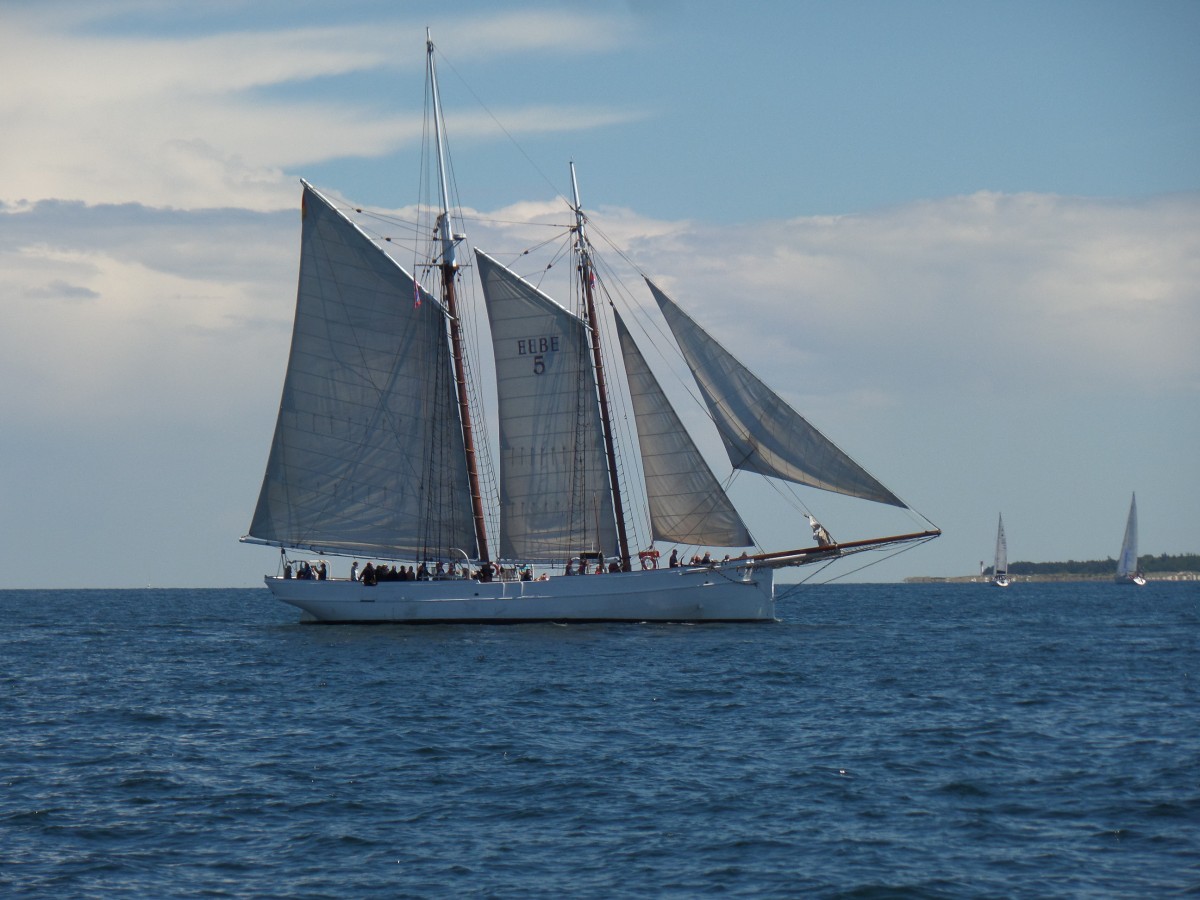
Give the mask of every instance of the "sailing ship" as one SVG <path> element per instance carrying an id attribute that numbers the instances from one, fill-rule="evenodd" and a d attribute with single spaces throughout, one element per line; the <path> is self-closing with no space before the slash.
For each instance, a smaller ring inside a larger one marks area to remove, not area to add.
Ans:
<path id="1" fill-rule="evenodd" d="M 1007 544 L 1002 517 L 1000 513 L 998 524 L 993 571 L 990 582 L 997 587 L 1007 587 L 1011 584 L 1008 575 Z"/>
<path id="2" fill-rule="evenodd" d="M 1138 560 L 1138 551 L 1136 493 L 1132 495 L 1123 541 L 1117 566 L 1116 583 L 1141 586 L 1146 584 L 1146 580 L 1139 567 Z"/>
<path id="3" fill-rule="evenodd" d="M 432 110 L 438 207 L 428 254 L 408 272 L 384 247 L 389 241 L 372 234 L 309 183 L 302 182 L 301 263 L 290 355 L 263 484 L 246 541 L 279 547 L 282 573 L 264 579 L 273 596 L 322 622 L 771 621 L 775 619 L 775 574 L 778 569 L 829 562 L 866 550 L 913 546 L 941 534 L 926 518 L 922 531 L 838 542 L 811 516 L 812 545 L 763 552 L 699 449 L 614 305 L 615 330 L 640 452 L 640 493 L 649 521 L 650 549 L 631 551 L 626 481 L 614 434 L 612 392 L 597 307 L 605 289 L 595 263 L 572 163 L 569 239 L 574 257 L 574 308 L 568 308 L 482 250 L 473 252 L 494 356 L 499 484 L 491 487 L 488 441 L 464 327 L 462 233 L 451 224 L 445 141 L 433 46 L 427 34 L 426 84 Z M 648 277 L 646 285 L 675 339 L 734 468 L 908 510 L 907 506 L 745 368 Z M 717 561 L 708 554 L 662 567 L 654 542 L 743 551 Z M 350 578 L 331 578 L 304 557 L 313 554 L 355 558 Z M 440 285 L 427 291 L 421 272 Z"/>

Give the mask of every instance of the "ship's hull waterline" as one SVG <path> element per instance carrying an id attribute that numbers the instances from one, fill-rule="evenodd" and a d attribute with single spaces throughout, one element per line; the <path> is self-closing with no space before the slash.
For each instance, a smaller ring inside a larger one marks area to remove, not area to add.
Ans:
<path id="1" fill-rule="evenodd" d="M 554 576 L 545 580 L 484 582 L 466 579 L 386 582 L 370 585 L 348 580 L 307 580 L 267 577 L 266 584 L 276 599 L 302 609 L 305 621 L 330 623 L 383 622 L 407 624 L 569 622 L 774 622 L 773 570 L 767 567 L 725 565 L 570 576 Z"/>

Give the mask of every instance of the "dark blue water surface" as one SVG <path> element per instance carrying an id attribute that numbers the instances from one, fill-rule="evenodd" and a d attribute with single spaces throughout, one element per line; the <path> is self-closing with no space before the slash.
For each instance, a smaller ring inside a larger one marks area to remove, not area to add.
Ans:
<path id="1" fill-rule="evenodd" d="M 1146 897 L 1200 891 L 1200 584 L 1152 584 L 1139 590 L 1110 584 L 1018 585 L 1003 591 L 979 585 L 807 586 L 782 605 L 776 625 L 304 626 L 261 590 L 0 591 L 0 894 L 50 897 L 691 897 L 710 894 L 761 897 Z"/>

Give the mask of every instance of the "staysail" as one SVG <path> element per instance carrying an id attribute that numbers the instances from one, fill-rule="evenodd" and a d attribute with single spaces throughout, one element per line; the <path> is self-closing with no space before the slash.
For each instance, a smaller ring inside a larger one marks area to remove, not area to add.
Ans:
<path id="1" fill-rule="evenodd" d="M 719 432 L 733 467 L 843 494 L 905 508 L 905 504 L 802 417 L 702 329 L 652 282 L 646 280 L 695 378 Z"/>
<path id="2" fill-rule="evenodd" d="M 483 252 L 475 250 L 480 279 L 491 328 L 496 368 L 500 450 L 500 557 L 507 559 L 558 561 L 584 550 L 611 555 L 617 551 L 616 527 L 597 398 L 597 385 L 590 359 L 587 327 L 584 321 Z"/>
<path id="3" fill-rule="evenodd" d="M 748 546 L 753 543 L 746 526 L 715 477 L 662 390 L 620 316 L 613 310 L 636 421 L 636 427 L 643 465 L 653 539 L 695 545 L 730 547 Z"/>
<path id="4" fill-rule="evenodd" d="M 1132 498 L 1120 555 L 1118 562 L 1117 574 L 1121 577 L 1129 577 L 1138 572 L 1138 533 L 1136 499 L 1136 493 Z"/>
<path id="5" fill-rule="evenodd" d="M 416 286 L 411 276 L 305 182 L 299 283 L 291 349 L 273 442 L 249 537 L 264 543 L 350 554 L 430 558 L 475 555 L 476 547 L 462 433 L 456 401 L 443 308 Z"/>

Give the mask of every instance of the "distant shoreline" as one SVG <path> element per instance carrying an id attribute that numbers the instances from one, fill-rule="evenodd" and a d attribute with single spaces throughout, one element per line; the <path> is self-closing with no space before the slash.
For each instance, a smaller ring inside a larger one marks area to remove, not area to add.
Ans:
<path id="1" fill-rule="evenodd" d="M 1039 583 L 1068 582 L 1113 582 L 1114 574 L 1102 575 L 1070 574 L 1024 575 L 1016 575 L 1009 573 L 1009 580 L 1014 583 L 1028 582 Z M 922 584 L 941 583 L 976 583 L 985 584 L 990 583 L 990 576 L 971 575 L 969 576 L 935 577 L 931 576 L 913 576 L 904 579 L 904 583 Z M 1175 582 L 1200 581 L 1200 572 L 1190 571 L 1151 573 L 1145 575 L 1147 582 Z"/>

